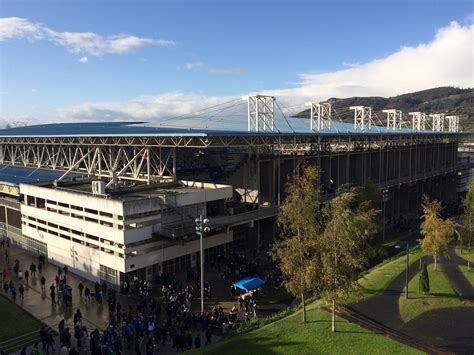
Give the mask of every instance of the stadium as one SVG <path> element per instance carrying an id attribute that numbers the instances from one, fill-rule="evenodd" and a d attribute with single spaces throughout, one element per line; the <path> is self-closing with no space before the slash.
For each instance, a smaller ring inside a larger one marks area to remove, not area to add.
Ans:
<path id="1" fill-rule="evenodd" d="M 374 114 L 369 107 L 350 107 L 354 112 L 354 123 L 336 122 L 329 103 L 312 103 L 310 120 L 296 120 L 285 117 L 281 123 L 276 118 L 274 97 L 258 95 L 246 98 L 249 112 L 241 117 L 238 129 L 169 127 L 141 122 L 73 123 L 35 125 L 0 130 L 0 230 L 11 242 L 37 255 L 42 254 L 59 266 L 68 265 L 70 270 L 93 281 L 105 281 L 115 286 L 132 276 L 150 280 L 162 272 L 177 272 L 197 267 L 201 249 L 195 219 L 201 215 L 209 220 L 210 231 L 203 238 L 204 261 L 211 262 L 221 250 L 242 252 L 260 249 L 270 244 L 277 232 L 276 219 L 288 180 L 302 162 L 319 166 L 321 199 L 328 199 L 344 184 L 362 185 L 372 180 L 383 193 L 384 231 L 418 218 L 421 196 L 426 193 L 448 204 L 456 202 L 465 189 L 471 167 L 470 158 L 459 152 L 459 146 L 471 136 L 459 131 L 457 116 L 411 114 L 410 121 L 405 120 L 399 110 L 388 110 L 386 123 L 375 124 Z"/>

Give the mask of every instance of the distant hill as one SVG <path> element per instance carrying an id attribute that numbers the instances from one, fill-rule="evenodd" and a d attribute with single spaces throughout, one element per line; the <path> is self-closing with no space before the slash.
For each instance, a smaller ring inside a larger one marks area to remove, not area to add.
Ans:
<path id="1" fill-rule="evenodd" d="M 460 115 L 460 126 L 463 131 L 474 131 L 474 89 L 461 89 L 453 87 L 440 87 L 401 95 L 387 98 L 381 97 L 364 97 L 338 98 L 331 98 L 326 101 L 331 102 L 333 107 L 344 122 L 353 122 L 353 111 L 349 111 L 349 107 L 358 105 L 367 106 L 371 106 L 373 110 L 377 112 L 378 118 L 385 124 L 385 114 L 379 113 L 384 109 L 396 108 L 402 110 L 404 114 L 414 111 L 422 111 L 428 113 L 443 113 L 456 115 Z M 309 118 L 310 114 L 310 110 L 308 109 L 295 115 L 297 117 Z"/>

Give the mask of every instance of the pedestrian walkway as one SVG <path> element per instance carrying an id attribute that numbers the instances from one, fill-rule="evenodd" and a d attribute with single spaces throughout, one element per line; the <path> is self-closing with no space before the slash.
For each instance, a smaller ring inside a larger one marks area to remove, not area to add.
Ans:
<path id="1" fill-rule="evenodd" d="M 91 332 L 96 328 L 102 331 L 109 325 L 109 308 L 105 299 L 102 305 L 94 301 L 89 303 L 79 296 L 78 285 L 81 283 L 93 290 L 94 283 L 71 272 L 67 273 L 67 283 L 72 289 L 72 306 L 65 306 L 60 299 L 57 305 L 52 304 L 49 287 L 55 282 L 55 278 L 58 272 L 58 266 L 45 261 L 41 274 L 37 271 L 35 276 L 31 275 L 27 285 L 25 279 L 21 281 L 25 286 L 25 292 L 23 301 L 17 296 L 16 303 L 28 312 L 55 330 L 62 319 L 66 320 L 66 326 L 73 330 L 73 317 L 76 309 L 80 309 L 82 314 L 82 324 Z M 206 280 L 214 286 L 213 299 L 205 299 L 205 308 L 218 305 L 228 309 L 238 302 L 229 300 L 229 289 L 218 272 L 206 270 Z M 12 266 L 17 258 L 20 265 L 20 271 L 28 270 L 32 262 L 38 265 L 38 258 L 33 256 L 22 249 L 10 247 L 10 262 Z M 117 299 L 122 305 L 122 310 L 135 309 L 138 303 L 138 298 L 134 295 L 124 295 L 118 294 Z M 176 349 L 173 348 L 169 337 L 167 342 L 160 346 L 159 352 L 166 354 L 176 353 Z M 13 279 L 14 285 L 18 288 L 20 282 L 11 269 L 9 279 Z M 191 333 L 193 338 L 199 334 L 204 343 L 204 331 L 194 329 Z M 193 303 L 193 311 L 199 310 L 200 299 L 196 298 Z M 40 280 L 43 275 L 46 279 L 45 292 L 41 288 Z M 2 270 L 7 267 L 5 259 L 3 257 L 0 261 L 0 269 Z M 140 346 L 145 353 L 146 338 Z M 56 337 L 56 354 L 59 350 L 59 341 Z M 219 340 L 220 336 L 214 334 L 213 342 Z M 123 353 L 136 353 L 132 350 L 127 350 Z M 156 296 L 159 292 L 157 286 L 154 290 Z M 27 350 L 28 355 L 31 351 L 31 345 Z M 15 354 L 20 354 L 20 348 Z M 75 339 L 72 344 L 75 345 Z"/>
<path id="2" fill-rule="evenodd" d="M 464 275 L 459 267 L 459 265 L 465 264 L 467 261 L 457 255 L 454 250 L 455 246 L 451 244 L 448 249 L 448 253 L 447 257 L 442 256 L 443 268 L 449 280 L 457 294 L 464 300 L 474 303 L 474 286 L 470 282 Z"/>
<path id="3" fill-rule="evenodd" d="M 72 287 L 72 306 L 65 306 L 60 298 L 58 305 L 53 305 L 51 301 L 49 288 L 51 284 L 55 284 L 55 277 L 58 271 L 58 266 L 46 262 L 40 275 L 37 270 L 36 276 L 30 275 L 28 285 L 24 278 L 22 282 L 25 286 L 25 293 L 23 301 L 17 296 L 16 303 L 40 320 L 49 326 L 54 328 L 64 318 L 67 324 L 72 324 L 74 312 L 79 307 L 83 315 L 83 324 L 90 328 L 102 330 L 106 328 L 109 320 L 108 313 L 108 306 L 106 302 L 101 305 L 94 302 L 88 304 L 79 295 L 77 286 L 81 282 L 93 290 L 93 283 L 78 276 L 70 272 L 67 275 L 67 284 Z M 20 263 L 20 271 L 28 270 L 33 261 L 37 266 L 38 260 L 23 250 L 15 247 L 10 247 L 10 261 L 12 265 L 17 258 Z M 45 276 L 46 282 L 45 291 L 41 291 L 40 277 Z M 10 275 L 17 289 L 20 283 L 12 271 Z M 2 260 L 1 269 L 6 268 L 5 260 Z M 132 299 L 123 301 L 134 304 Z"/>
<path id="4" fill-rule="evenodd" d="M 426 312 L 407 323 L 402 320 L 399 311 L 399 300 L 403 293 L 405 285 L 405 271 L 402 271 L 385 289 L 381 294 L 372 297 L 364 301 L 351 305 L 353 309 L 357 311 L 359 315 L 363 315 L 379 323 L 384 326 L 389 327 L 403 334 L 414 336 L 418 339 L 423 339 L 433 347 L 439 348 L 440 352 L 446 351 L 458 353 L 472 353 L 474 349 L 474 342 L 472 322 L 474 318 L 474 307 L 442 308 Z M 442 264 L 449 281 L 454 285 L 456 280 L 460 281 L 459 272 L 455 271 L 457 260 L 454 256 L 450 263 L 452 270 L 449 274 L 446 270 L 448 265 L 444 259 Z M 410 265 L 408 272 L 409 281 L 413 278 L 419 270 L 419 262 Z M 429 264 L 433 261 L 433 257 L 425 256 L 424 261 Z M 457 286 L 459 290 L 466 285 L 461 280 Z"/>

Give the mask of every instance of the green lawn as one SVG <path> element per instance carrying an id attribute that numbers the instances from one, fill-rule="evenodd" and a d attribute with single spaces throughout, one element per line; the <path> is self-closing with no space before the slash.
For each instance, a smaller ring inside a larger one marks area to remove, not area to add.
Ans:
<path id="1" fill-rule="evenodd" d="M 453 307 L 462 307 L 464 306 L 459 297 L 453 289 L 443 270 L 442 264 L 438 264 L 438 270 L 434 271 L 434 263 L 427 266 L 430 284 L 430 293 L 426 295 L 418 292 L 419 282 L 419 274 L 412 278 L 408 284 L 409 294 L 409 299 L 405 298 L 404 292 L 399 299 L 399 309 L 402 320 L 407 323 L 421 314 L 432 310 Z"/>
<path id="2" fill-rule="evenodd" d="M 194 353 L 211 354 L 299 354 L 372 354 L 376 353 L 385 354 L 420 354 L 420 352 L 380 335 L 377 335 L 344 320 L 337 318 L 337 333 L 331 333 L 331 315 L 319 308 L 322 302 L 318 301 L 311 304 L 308 308 L 308 324 L 301 324 L 301 310 L 287 317 L 250 332 L 236 336 L 232 336 L 210 346 L 202 348 Z"/>
<path id="3" fill-rule="evenodd" d="M 376 266 L 359 279 L 359 283 L 362 287 L 362 291 L 359 295 L 351 297 L 346 301 L 351 303 L 355 301 L 360 301 L 382 293 L 385 289 L 395 277 L 405 270 L 406 266 L 406 255 L 401 255 L 403 256 L 396 257 Z M 410 265 L 418 261 L 423 256 L 419 247 L 411 249 L 409 259 Z"/>
<path id="4" fill-rule="evenodd" d="M 42 323 L 24 311 L 2 296 L 0 296 L 0 318 L 1 322 L 0 331 L 0 342 L 2 342 L 19 336 L 28 333 L 41 329 Z"/>

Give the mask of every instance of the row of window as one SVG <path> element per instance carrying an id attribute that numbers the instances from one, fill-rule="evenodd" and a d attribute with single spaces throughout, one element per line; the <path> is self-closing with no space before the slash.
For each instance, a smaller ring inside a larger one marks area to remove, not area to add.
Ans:
<path id="1" fill-rule="evenodd" d="M 97 218 L 91 217 L 91 215 L 110 218 L 114 218 L 114 215 L 110 213 L 91 209 L 50 200 L 46 200 L 42 198 L 31 196 L 25 196 L 25 203 L 29 206 L 44 209 L 50 212 L 79 219 L 85 221 L 113 228 L 120 230 L 124 230 L 124 225 L 120 223 L 114 223 Z M 126 229 L 135 229 L 140 228 L 157 223 L 153 221 L 147 221 L 149 222 L 135 223 L 131 223 L 125 226 Z M 128 216 L 130 219 L 141 218 L 151 216 L 157 216 L 161 213 L 158 211 L 149 211 L 151 212 L 140 213 Z M 119 221 L 123 221 L 123 216 L 117 215 L 116 217 Z M 53 207 L 56 206 L 70 209 L 66 210 Z M 80 212 L 86 213 L 90 215 L 81 214 Z M 78 214 L 73 212 L 78 210 Z"/>
<path id="2" fill-rule="evenodd" d="M 42 232 L 69 240 L 79 244 L 87 246 L 97 250 L 99 249 L 103 252 L 114 254 L 114 250 L 107 248 L 104 246 L 100 246 L 95 243 L 92 243 L 84 239 L 84 238 L 92 240 L 96 242 L 112 246 L 115 244 L 108 240 L 104 239 L 66 227 L 47 222 L 43 220 L 37 219 L 33 217 L 28 216 L 24 216 L 23 224 Z M 80 239 L 62 233 L 50 228 L 53 228 L 68 232 L 78 236 Z M 117 244 L 117 247 L 121 249 L 123 248 L 123 244 Z M 118 256 L 123 258 L 124 255 L 121 253 L 117 253 Z M 37 224 L 31 222 L 36 222 Z"/>
<path id="3" fill-rule="evenodd" d="M 113 214 L 106 212 L 83 207 L 81 206 L 72 205 L 64 203 L 32 196 L 26 196 L 26 199 L 25 203 L 29 206 L 45 209 L 46 205 L 55 206 L 59 206 L 64 208 L 68 208 L 79 211 L 99 216 L 110 218 L 114 218 Z M 123 216 L 116 216 L 118 220 L 123 220 Z"/>

